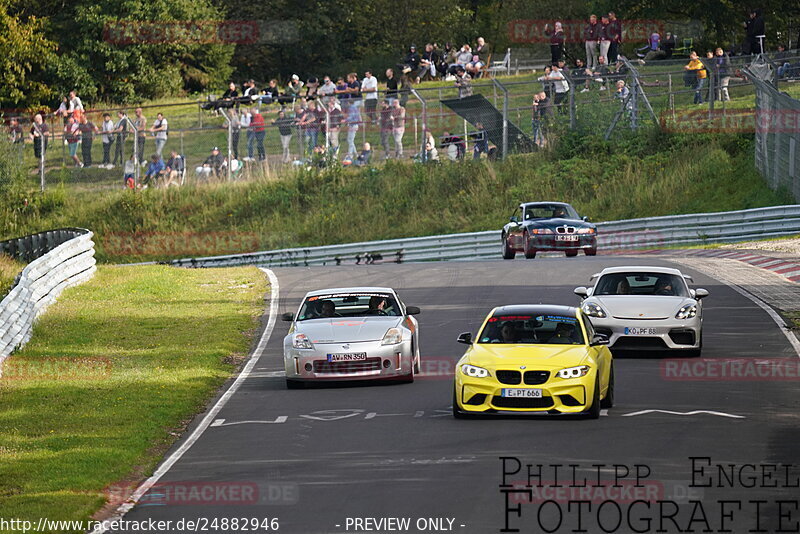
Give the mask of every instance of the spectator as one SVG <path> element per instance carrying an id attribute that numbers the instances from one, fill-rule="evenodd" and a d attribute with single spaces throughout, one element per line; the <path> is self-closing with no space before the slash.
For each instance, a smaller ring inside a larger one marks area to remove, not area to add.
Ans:
<path id="1" fill-rule="evenodd" d="M 198 178 L 206 179 L 213 175 L 215 177 L 219 177 L 222 169 L 225 164 L 225 160 L 218 147 L 214 147 L 211 152 L 202 165 L 196 168 L 195 171 Z M 259 112 L 255 111 L 254 116 Z"/>
<path id="2" fill-rule="evenodd" d="M 310 155 L 314 153 L 314 149 L 318 144 L 319 127 L 316 107 L 316 103 L 314 101 L 310 101 L 306 110 L 298 124 L 303 130 L 308 141 L 308 154 Z"/>
<path id="3" fill-rule="evenodd" d="M 637 50 L 637 54 L 641 57 L 643 54 L 643 59 L 639 59 L 639 63 L 643 65 L 648 61 L 666 59 L 667 55 L 661 48 L 661 35 L 657 32 L 653 32 L 650 37 L 646 46 Z"/>
<path id="4" fill-rule="evenodd" d="M 437 66 L 440 60 L 437 52 L 436 52 L 432 43 L 427 43 L 424 51 L 420 60 L 420 68 L 416 75 L 422 79 L 435 79 L 437 76 Z"/>
<path id="5" fill-rule="evenodd" d="M 345 78 L 340 76 L 337 79 L 336 87 L 334 92 L 339 101 L 346 105 L 346 101 L 350 98 L 347 85 Z"/>
<path id="6" fill-rule="evenodd" d="M 539 98 L 538 99 L 537 109 L 539 113 L 539 126 L 540 130 L 539 143 L 540 147 L 545 146 L 547 142 L 547 132 L 549 124 L 555 117 L 552 100 L 544 91 L 538 93 Z"/>
<path id="7" fill-rule="evenodd" d="M 242 129 L 246 132 L 247 148 L 247 157 L 243 158 L 243 161 L 253 161 L 253 156 L 255 145 L 255 135 L 251 126 L 252 124 L 252 108 L 246 108 L 239 119 L 240 127 Z"/>
<path id="8" fill-rule="evenodd" d="M 386 72 L 387 81 L 386 86 L 387 87 L 385 96 L 390 105 L 393 100 L 398 98 L 398 86 L 396 78 L 395 78 L 393 69 L 389 68 Z"/>
<path id="9" fill-rule="evenodd" d="M 664 40 L 661 44 L 661 48 L 664 53 L 664 59 L 670 59 L 676 46 L 675 36 L 671 32 L 667 32 Z"/>
<path id="10" fill-rule="evenodd" d="M 80 123 L 80 120 L 84 113 L 84 107 L 81 100 L 77 95 L 75 90 L 69 91 L 69 97 L 68 114 L 75 119 L 76 123 Z"/>
<path id="11" fill-rule="evenodd" d="M 400 105 L 400 101 L 395 99 L 392 103 L 391 113 L 392 125 L 392 132 L 395 148 L 395 155 L 398 159 L 403 157 L 403 145 L 402 143 L 405 130 L 405 121 L 406 111 L 404 107 Z"/>
<path id="12" fill-rule="evenodd" d="M 469 44 L 464 44 L 457 55 L 455 64 L 450 66 L 448 72 L 452 73 L 457 75 L 458 69 L 459 67 L 465 70 L 468 64 L 472 61 L 473 55 L 471 48 Z"/>
<path id="13" fill-rule="evenodd" d="M 282 150 L 282 163 L 290 163 L 290 146 L 292 135 L 292 126 L 294 122 L 291 118 L 287 117 L 285 112 L 282 108 L 278 113 L 277 119 L 276 119 L 271 123 L 278 128 Z"/>
<path id="14" fill-rule="evenodd" d="M 99 131 L 95 124 L 89 120 L 86 114 L 82 114 L 80 119 L 79 128 L 81 136 L 81 148 L 83 160 L 83 167 L 92 167 L 92 148 L 94 135 L 98 133 Z"/>
<path id="15" fill-rule="evenodd" d="M 692 73 L 694 76 L 694 83 L 693 87 L 695 91 L 694 100 L 695 104 L 703 104 L 702 89 L 705 83 L 707 77 L 707 73 L 703 64 L 694 50 L 690 54 L 690 61 L 684 68 L 688 73 Z"/>
<path id="16" fill-rule="evenodd" d="M 343 113 L 334 100 L 328 103 L 328 110 L 326 128 L 328 145 L 330 145 L 331 153 L 338 154 L 340 142 L 339 140 L 339 136 L 343 119 Z"/>
<path id="17" fill-rule="evenodd" d="M 119 116 L 113 132 L 116 134 L 116 145 L 114 157 L 114 161 L 112 166 L 125 164 L 124 150 L 128 132 L 128 124 L 129 120 L 124 110 L 119 110 L 117 114 Z"/>
<path id="18" fill-rule="evenodd" d="M 587 88 L 589 84 L 589 79 L 600 84 L 599 90 L 604 91 L 607 89 L 606 83 L 610 76 L 610 72 L 604 56 L 601 55 L 598 59 L 599 65 L 597 69 L 587 73 L 588 77 L 586 82 Z M 580 92 L 584 92 L 588 89 L 585 89 Z"/>
<path id="19" fill-rule="evenodd" d="M 135 154 L 131 154 L 128 160 L 124 162 L 123 168 L 123 172 L 124 186 L 130 189 L 135 189 L 136 185 L 135 177 L 136 167 L 135 158 Z"/>
<path id="20" fill-rule="evenodd" d="M 562 102 L 567 98 L 569 91 L 569 85 L 564 75 L 560 70 L 557 65 L 551 67 L 551 73 L 545 77 L 546 81 L 552 82 L 554 91 L 554 103 L 560 113 L 566 112 L 566 109 L 562 106 Z"/>
<path id="21" fill-rule="evenodd" d="M 474 50 L 473 57 L 465 69 L 474 77 L 479 77 L 484 66 L 488 64 L 489 58 L 491 54 L 491 48 L 485 41 L 483 37 L 477 37 L 477 45 Z"/>
<path id="22" fill-rule="evenodd" d="M 746 35 L 743 52 L 746 55 L 763 53 L 762 47 L 759 41 L 759 36 L 765 36 L 765 24 L 760 9 L 750 9 L 749 18 L 744 24 Z"/>
<path id="23" fill-rule="evenodd" d="M 42 115 L 37 113 L 34 117 L 30 132 L 30 137 L 33 142 L 33 147 L 35 158 L 39 162 L 46 151 L 48 143 L 49 129 L 47 125 L 43 120 Z"/>
<path id="24" fill-rule="evenodd" d="M 101 138 L 103 145 L 103 159 L 100 168 L 110 169 L 114 168 L 111 162 L 111 151 L 114 140 L 114 123 L 111 119 L 111 115 L 108 113 L 104 113 L 103 117 L 103 121 L 100 128 Z"/>
<path id="25" fill-rule="evenodd" d="M 541 113 L 539 108 L 540 98 L 540 93 L 535 93 L 533 96 L 531 113 L 532 121 L 532 137 L 533 143 L 537 146 L 541 146 L 542 136 L 542 130 L 541 126 L 542 120 Z"/>
<path id="26" fill-rule="evenodd" d="M 456 86 L 458 90 L 458 94 L 459 98 L 464 98 L 472 95 L 473 93 L 471 81 L 471 77 L 462 66 L 458 66 L 456 72 L 455 86 Z"/>
<path id="27" fill-rule="evenodd" d="M 796 69 L 789 61 L 790 57 L 786 50 L 784 45 L 780 44 L 778 47 L 778 51 L 775 55 L 775 61 L 778 66 L 777 73 L 778 78 L 787 78 L 793 76 Z"/>
<path id="28" fill-rule="evenodd" d="M 390 155 L 390 138 L 393 132 L 393 127 L 392 108 L 388 99 L 386 99 L 381 101 L 381 107 L 379 113 L 380 135 L 381 145 L 385 153 L 384 159 L 389 159 Z M 394 99 L 390 102 L 394 103 Z"/>
<path id="29" fill-rule="evenodd" d="M 70 103 L 68 96 L 63 96 L 59 106 L 54 113 L 55 116 L 62 117 L 63 121 L 63 125 L 66 126 L 70 115 L 69 109 Z"/>
<path id="30" fill-rule="evenodd" d="M 77 151 L 78 145 L 81 139 L 80 125 L 75 121 L 74 117 L 69 116 L 67 125 L 64 129 L 64 138 L 68 145 L 69 154 L 73 161 L 75 167 L 80 168 L 84 166 L 77 155 Z"/>
<path id="31" fill-rule="evenodd" d="M 584 61 L 580 58 L 576 58 L 575 63 L 573 67 L 571 77 L 576 86 L 585 85 L 581 92 L 588 92 L 590 84 L 589 81 L 593 72 L 586 68 Z"/>
<path id="32" fill-rule="evenodd" d="M 222 98 L 224 100 L 232 101 L 239 97 L 239 93 L 238 92 L 236 86 L 234 82 L 230 82 L 227 90 L 223 93 Z"/>
<path id="33" fill-rule="evenodd" d="M 356 166 L 367 166 L 370 162 L 372 153 L 371 146 L 369 142 L 365 142 L 361 151 L 358 156 L 354 162 Z"/>
<path id="34" fill-rule="evenodd" d="M 268 81 L 268 86 L 263 90 L 263 94 L 266 98 L 266 104 L 270 104 L 276 102 L 280 102 L 281 96 L 279 87 L 276 79 L 272 79 Z M 290 102 L 293 99 L 289 98 Z"/>
<path id="35" fill-rule="evenodd" d="M 153 154 L 141 184 L 142 189 L 145 189 L 149 187 L 151 180 L 155 184 L 158 177 L 162 175 L 166 168 L 166 166 L 160 154 Z"/>
<path id="36" fill-rule="evenodd" d="M 457 57 L 460 50 L 451 43 L 449 42 L 445 44 L 445 49 L 442 55 L 442 62 L 438 68 L 440 75 L 447 75 L 448 73 L 453 76 L 453 73 L 449 73 L 450 66 L 455 65 L 457 61 Z"/>
<path id="37" fill-rule="evenodd" d="M 162 155 L 163 149 L 168 137 L 168 123 L 161 112 L 159 112 L 156 119 L 153 124 L 152 128 L 149 130 L 155 135 L 155 145 L 156 149 L 155 152 L 160 158 Z M 237 111 L 233 111 L 232 114 L 234 116 L 238 115 Z M 237 132 L 237 145 L 238 143 L 238 130 Z"/>
<path id="38" fill-rule="evenodd" d="M 408 52 L 404 58 L 403 63 L 400 67 L 402 72 L 406 73 L 411 72 L 416 74 L 419 68 L 420 62 L 420 57 L 416 50 L 416 46 L 412 44 L 409 48 Z"/>
<path id="39" fill-rule="evenodd" d="M 557 64 L 561 59 L 564 50 L 565 36 L 563 31 L 562 22 L 556 21 L 553 32 L 549 30 L 549 24 L 545 25 L 544 34 L 549 37 L 551 56 L 551 64 Z"/>
<path id="40" fill-rule="evenodd" d="M 351 158 L 356 157 L 357 151 L 355 143 L 355 139 L 358 131 L 361 120 L 361 118 L 359 106 L 353 105 L 348 108 L 346 117 L 347 129 L 347 138 L 348 150 L 347 155 Z"/>
<path id="41" fill-rule="evenodd" d="M 585 47 L 587 68 L 594 70 L 598 64 L 598 49 L 599 29 L 596 15 L 592 14 L 589 18 L 589 20 L 584 29 L 583 36 Z"/>
<path id="42" fill-rule="evenodd" d="M 322 104 L 326 106 L 335 98 L 336 85 L 331 80 L 330 76 L 324 76 L 323 85 L 319 88 L 317 93 L 320 97 Z M 376 86 L 377 88 L 377 81 Z"/>
<path id="43" fill-rule="evenodd" d="M 347 75 L 347 93 L 349 97 L 348 101 L 351 106 L 362 106 L 361 91 L 361 85 L 359 81 L 356 73 L 351 73 Z"/>
<path id="44" fill-rule="evenodd" d="M 404 73 L 401 77 L 399 83 L 399 98 L 401 106 L 405 108 L 411 93 L 412 81 L 408 74 Z"/>
<path id="45" fill-rule="evenodd" d="M 603 57 L 605 60 L 605 64 L 608 64 L 609 60 L 608 56 L 610 47 L 612 43 L 610 33 L 610 21 L 608 15 L 602 15 L 598 30 L 599 54 L 598 60 Z"/>
<path id="46" fill-rule="evenodd" d="M 9 120 L 8 135 L 8 140 L 11 144 L 16 146 L 19 151 L 19 156 L 21 159 L 25 155 L 21 152 L 23 148 L 24 140 L 24 135 L 23 130 L 17 118 L 13 118 Z"/>
<path id="47" fill-rule="evenodd" d="M 165 188 L 171 185 L 181 185 L 181 178 L 185 169 L 185 162 L 182 156 L 180 156 L 174 149 L 170 153 L 170 158 L 166 163 L 163 172 L 162 172 L 165 177 L 164 184 Z"/>
<path id="48" fill-rule="evenodd" d="M 633 103 L 629 98 L 630 94 L 630 91 L 626 85 L 624 80 L 617 80 L 616 85 L 616 91 L 614 97 L 620 100 L 621 103 L 625 106 L 626 112 L 630 113 L 632 109 Z"/>
<path id="49" fill-rule="evenodd" d="M 488 153 L 489 148 L 488 141 L 488 135 L 482 123 L 476 121 L 475 126 L 477 131 L 471 134 L 473 141 L 473 160 L 479 160 L 482 153 Z"/>
<path id="50" fill-rule="evenodd" d="M 257 88 L 255 83 L 253 79 L 250 79 L 243 84 L 244 89 L 243 92 L 243 96 L 251 100 L 258 94 Z"/>
<path id="51" fill-rule="evenodd" d="M 299 76 L 295 74 L 293 74 L 290 81 L 287 86 L 285 94 L 287 98 L 289 98 L 294 101 L 300 98 L 302 89 L 304 85 L 302 81 L 300 81 Z"/>
<path id="52" fill-rule="evenodd" d="M 361 84 L 361 92 L 364 93 L 364 101 L 365 113 L 371 122 L 375 122 L 377 118 L 378 88 L 378 83 L 376 78 L 372 74 L 370 70 L 367 70 Z"/>
<path id="53" fill-rule="evenodd" d="M 144 167 L 147 163 L 144 159 L 144 150 L 145 148 L 147 120 L 143 113 L 142 107 L 135 108 L 135 115 L 136 117 L 133 122 L 133 125 L 137 133 L 137 162 Z"/>
<path id="54" fill-rule="evenodd" d="M 307 111 L 303 106 L 297 105 L 294 109 L 293 125 L 295 126 L 299 136 L 301 154 L 305 152 L 305 148 L 307 143 L 306 138 L 306 129 L 304 123 L 306 119 Z"/>
<path id="55" fill-rule="evenodd" d="M 253 130 L 255 143 L 258 155 L 258 160 L 263 162 L 266 158 L 264 143 L 266 133 L 265 122 L 263 117 L 257 108 L 253 108 L 250 124 L 251 129 Z"/>
<path id="56" fill-rule="evenodd" d="M 320 84 L 318 78 L 311 76 L 306 82 L 305 89 L 306 87 L 305 99 L 313 99 L 317 98 L 318 89 Z"/>
<path id="57" fill-rule="evenodd" d="M 608 23 L 607 34 L 611 42 L 608 53 L 608 64 L 614 63 L 618 60 L 619 48 L 622 42 L 622 26 L 621 21 L 617 19 L 615 12 L 609 11 L 608 15 L 609 25 Z"/>
<path id="58" fill-rule="evenodd" d="M 441 146 L 444 150 L 449 160 L 453 161 L 462 160 L 464 157 L 466 150 L 466 143 L 461 137 L 452 134 L 448 131 L 444 131 Z"/>
<path id="59" fill-rule="evenodd" d="M 239 159 L 239 146 L 241 126 L 241 119 L 238 109 L 234 109 L 229 112 L 231 143 L 231 149 L 234 161 Z M 158 137 L 156 140 L 157 150 L 156 152 L 161 155 L 158 145 Z M 163 142 L 167 142 L 165 138 Z M 161 147 L 163 149 L 163 143 Z"/>

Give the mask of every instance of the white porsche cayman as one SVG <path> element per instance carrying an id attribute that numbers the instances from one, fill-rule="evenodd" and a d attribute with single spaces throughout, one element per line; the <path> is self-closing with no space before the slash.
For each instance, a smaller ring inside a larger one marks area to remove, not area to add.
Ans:
<path id="1" fill-rule="evenodd" d="M 702 299 L 710 294 L 704 288 L 690 289 L 686 281 L 692 281 L 691 277 L 674 268 L 638 266 L 624 266 L 605 269 L 591 278 L 596 280 L 593 287 L 575 287 L 575 293 L 582 298 L 581 309 L 588 316 L 597 333 L 608 335 L 610 348 L 614 351 L 626 350 L 637 351 L 680 350 L 688 356 L 699 356 L 702 349 Z"/>
<path id="2" fill-rule="evenodd" d="M 284 339 L 284 357 L 287 385 L 291 389 L 302 387 L 307 381 L 322 381 L 384 379 L 411 382 L 420 365 L 418 323 L 413 316 L 421 312 L 419 308 L 405 305 L 393 289 L 377 287 L 357 287 L 319 290 L 307 293 L 297 313 L 284 313 L 283 320 L 292 322 L 288 335 Z"/>

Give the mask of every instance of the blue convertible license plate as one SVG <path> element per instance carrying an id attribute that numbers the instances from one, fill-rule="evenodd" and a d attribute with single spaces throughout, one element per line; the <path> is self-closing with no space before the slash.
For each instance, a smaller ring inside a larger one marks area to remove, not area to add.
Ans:
<path id="1" fill-rule="evenodd" d="M 516 388 L 505 388 L 501 390 L 501 397 L 524 398 L 542 398 L 542 389 L 532 389 L 524 388 L 526 389 Z"/>

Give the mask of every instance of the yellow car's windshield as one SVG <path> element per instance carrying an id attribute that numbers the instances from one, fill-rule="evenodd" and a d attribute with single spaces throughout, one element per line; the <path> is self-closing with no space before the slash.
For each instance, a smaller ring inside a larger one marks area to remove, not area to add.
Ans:
<path id="1" fill-rule="evenodd" d="M 478 338 L 478 343 L 483 344 L 556 344 L 579 345 L 584 344 L 584 337 L 577 318 L 573 317 L 556 315 L 526 315 L 522 314 L 512 315 L 503 314 L 490 317 Z"/>

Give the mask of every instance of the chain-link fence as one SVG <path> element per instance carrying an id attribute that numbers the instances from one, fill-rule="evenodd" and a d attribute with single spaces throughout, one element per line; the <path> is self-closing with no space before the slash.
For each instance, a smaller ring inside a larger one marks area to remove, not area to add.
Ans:
<path id="1" fill-rule="evenodd" d="M 335 159 L 345 165 L 373 165 L 387 159 L 412 159 L 422 162 L 504 157 L 508 154 L 548 148 L 560 133 L 569 129 L 611 136 L 622 129 L 636 130 L 649 122 L 671 131 L 754 130 L 742 117 L 753 116 L 752 83 L 743 68 L 752 60 L 751 56 L 700 58 L 706 74 L 700 79 L 696 70 L 687 70 L 688 59 L 621 59 L 618 63 L 589 70 L 577 65 L 554 73 L 549 70 L 502 78 L 449 76 L 443 81 L 417 83 L 403 76 L 398 88 L 347 99 L 331 95 L 308 99 L 258 97 L 233 101 L 211 98 L 200 102 L 151 104 L 140 108 L 93 110 L 78 114 L 72 120 L 51 114 L 38 123 L 29 117 L 3 118 L 12 142 L 33 183 L 43 187 L 55 183 L 86 189 L 216 183 L 274 177 L 283 169 L 302 166 L 325 166 Z M 767 56 L 781 83 L 800 79 L 800 53 L 793 51 Z"/>

